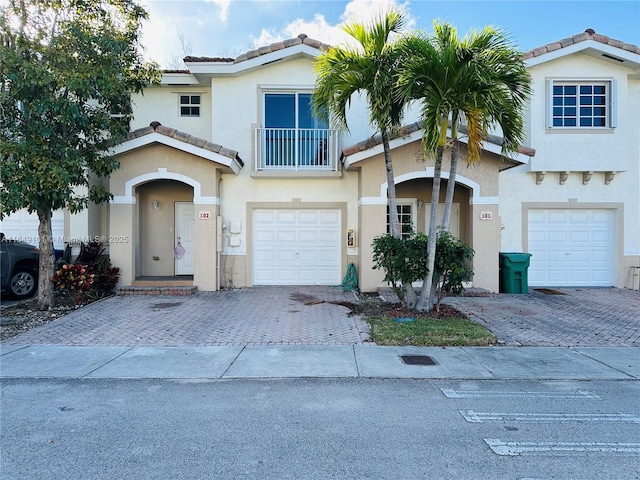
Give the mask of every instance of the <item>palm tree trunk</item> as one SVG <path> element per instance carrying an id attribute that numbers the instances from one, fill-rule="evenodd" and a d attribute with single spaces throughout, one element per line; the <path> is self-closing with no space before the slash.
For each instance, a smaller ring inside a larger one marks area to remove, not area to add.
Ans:
<path id="1" fill-rule="evenodd" d="M 390 230 L 392 236 L 399 239 L 402 237 L 397 206 L 397 201 L 395 185 L 395 179 L 393 171 L 393 167 L 390 150 L 389 137 L 387 132 L 383 132 L 382 137 L 384 152 L 388 189 L 388 202 Z M 410 282 L 403 282 L 403 288 L 405 293 L 404 302 L 407 307 L 412 308 L 416 305 L 417 297 L 414 289 Z"/>
<path id="2" fill-rule="evenodd" d="M 427 246 L 427 270 L 420 296 L 416 305 L 416 309 L 423 312 L 432 310 L 433 302 L 430 287 L 433 281 L 437 234 L 437 209 L 439 201 L 442 165 L 444 149 L 444 145 L 438 145 L 435 164 L 432 190 L 431 207 Z"/>
<path id="3" fill-rule="evenodd" d="M 447 186 L 444 209 L 442 224 L 441 226 L 443 230 L 449 232 L 450 230 L 450 220 L 457 173 L 457 167 L 459 143 L 457 136 L 455 136 L 452 142 L 450 171 Z"/>
<path id="4" fill-rule="evenodd" d="M 387 132 L 383 132 L 382 137 L 384 152 L 385 164 L 388 189 L 387 188 L 389 215 L 390 233 L 395 238 L 401 238 L 401 234 L 399 220 L 397 213 L 397 202 L 395 185 L 395 181 L 389 143 L 389 137 Z"/>
<path id="5" fill-rule="evenodd" d="M 450 167 L 449 180 L 448 178 L 444 209 L 441 230 L 448 232 L 450 231 L 450 220 L 457 173 L 457 168 L 459 145 L 457 135 L 453 134 L 451 135 L 454 136 L 452 143 Z M 436 311 L 439 311 L 439 303 L 437 297 L 437 291 L 438 285 L 441 279 L 439 275 L 434 275 L 432 280 L 431 289 L 429 300 L 429 310 L 436 308 Z"/>
<path id="6" fill-rule="evenodd" d="M 52 234 L 52 215 L 51 211 L 47 211 L 37 210 L 39 221 L 38 231 L 39 239 L 39 248 L 40 252 L 39 259 L 38 288 L 37 304 L 39 310 L 46 310 L 53 306 L 53 289 L 50 279 L 53 273 L 53 269 L 55 257 Z"/>

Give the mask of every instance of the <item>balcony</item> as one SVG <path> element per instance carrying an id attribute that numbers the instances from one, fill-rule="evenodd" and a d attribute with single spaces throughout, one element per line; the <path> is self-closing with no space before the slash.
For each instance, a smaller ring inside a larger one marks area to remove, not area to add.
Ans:
<path id="1" fill-rule="evenodd" d="M 329 129 L 264 128 L 256 128 L 254 132 L 255 138 L 255 172 L 261 172 L 274 174 L 295 172 L 312 176 L 320 176 L 324 173 L 338 172 L 339 149 L 337 131 Z"/>

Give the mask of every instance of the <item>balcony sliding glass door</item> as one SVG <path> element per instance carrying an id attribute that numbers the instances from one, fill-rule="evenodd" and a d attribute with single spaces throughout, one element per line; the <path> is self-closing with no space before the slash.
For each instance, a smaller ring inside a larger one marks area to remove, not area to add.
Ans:
<path id="1" fill-rule="evenodd" d="M 269 169 L 328 168 L 331 164 L 328 150 L 330 135 L 327 123 L 319 120 L 312 115 L 311 93 L 266 93 L 265 100 L 263 142 L 263 167 Z"/>

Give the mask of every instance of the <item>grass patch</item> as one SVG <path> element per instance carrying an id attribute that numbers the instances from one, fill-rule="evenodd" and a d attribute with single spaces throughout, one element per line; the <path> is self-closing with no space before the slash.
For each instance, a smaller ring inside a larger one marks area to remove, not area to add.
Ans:
<path id="1" fill-rule="evenodd" d="M 374 300 L 367 300 L 360 304 L 360 313 L 370 326 L 370 339 L 378 345 L 411 346 L 484 346 L 496 344 L 497 340 L 493 334 L 483 326 L 465 317 L 462 313 L 447 305 L 443 305 L 437 319 L 435 313 L 427 314 L 401 309 L 398 304 L 387 304 Z M 414 317 L 416 322 L 402 323 L 394 320 L 399 317 Z"/>
<path id="2" fill-rule="evenodd" d="M 483 346 L 495 344 L 497 340 L 494 335 L 481 325 L 468 319 L 458 318 L 452 318 L 438 319 L 426 317 L 416 317 L 416 322 L 406 323 L 398 323 L 393 318 L 385 316 L 373 316 L 366 319 L 371 329 L 370 336 L 372 341 L 379 345 L 446 346 Z"/>

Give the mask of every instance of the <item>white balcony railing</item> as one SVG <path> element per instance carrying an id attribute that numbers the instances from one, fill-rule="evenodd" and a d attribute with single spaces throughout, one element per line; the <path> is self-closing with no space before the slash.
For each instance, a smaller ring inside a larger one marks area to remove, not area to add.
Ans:
<path id="1" fill-rule="evenodd" d="M 338 140 L 337 131 L 329 129 L 261 128 L 255 128 L 255 168 L 259 171 L 279 170 L 298 171 L 336 171 L 338 164 Z"/>

